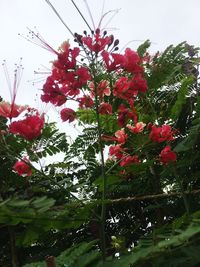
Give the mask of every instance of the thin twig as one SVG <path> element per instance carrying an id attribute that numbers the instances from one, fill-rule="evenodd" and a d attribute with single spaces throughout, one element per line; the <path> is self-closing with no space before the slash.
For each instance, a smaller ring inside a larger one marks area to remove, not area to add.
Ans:
<path id="1" fill-rule="evenodd" d="M 74 35 L 70 28 L 69 28 L 60 15 L 53 5 L 49 0 L 45 0 L 47 3 L 52 9 L 57 16 L 60 20 L 62 23 L 67 29 L 74 38 Z"/>
<path id="2" fill-rule="evenodd" d="M 191 195 L 200 194 L 200 189 L 196 189 L 196 190 L 189 191 L 177 192 L 168 193 L 160 194 L 155 194 L 142 196 L 138 196 L 123 198 L 116 199 L 110 200 L 106 200 L 108 204 L 109 203 L 115 203 L 113 204 L 120 202 L 127 202 L 136 201 L 147 200 L 163 198 L 177 197 L 181 197 L 183 193 L 186 195 Z"/>
<path id="3" fill-rule="evenodd" d="M 92 28 L 90 26 L 82 13 L 73 0 L 71 0 L 72 4 L 73 4 L 80 15 L 90 30 L 92 33 Z"/>

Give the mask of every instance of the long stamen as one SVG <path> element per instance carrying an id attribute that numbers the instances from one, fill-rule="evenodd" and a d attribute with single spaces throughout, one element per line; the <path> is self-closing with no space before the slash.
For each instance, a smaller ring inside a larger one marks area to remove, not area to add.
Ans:
<path id="1" fill-rule="evenodd" d="M 52 71 L 51 69 L 43 65 L 42 66 L 41 64 L 42 68 L 38 68 L 38 70 L 34 71 L 34 75 L 41 75 L 40 77 L 32 79 L 33 80 L 28 80 L 28 82 L 32 82 L 33 86 L 34 85 L 37 83 L 43 82 L 45 81 L 47 76 L 50 75 L 51 75 L 51 71 Z"/>
<path id="2" fill-rule="evenodd" d="M 80 15 L 90 30 L 91 32 L 92 30 L 92 29 L 87 21 L 82 13 L 73 0 L 71 0 L 72 4 L 73 4 Z"/>
<path id="3" fill-rule="evenodd" d="M 67 25 L 59 14 L 58 12 L 49 0 L 45 0 L 47 3 L 52 9 L 57 16 L 60 20 L 62 23 L 67 29 L 74 38 L 74 34 L 73 33 Z"/>
<path id="4" fill-rule="evenodd" d="M 103 2 L 101 13 L 101 19 L 104 13 L 105 4 L 105 0 Z"/>
<path id="5" fill-rule="evenodd" d="M 100 26 L 103 20 L 108 14 L 113 13 L 114 13 L 107 22 L 103 28 L 104 30 L 107 26 L 112 20 L 120 10 L 121 9 L 117 9 L 115 10 L 111 10 L 105 13 L 102 17 L 99 23 Z"/>
<path id="6" fill-rule="evenodd" d="M 40 47 L 57 55 L 58 55 L 58 52 L 49 45 L 46 41 L 39 33 L 36 28 L 34 29 L 38 32 L 35 32 L 29 28 L 27 26 L 27 28 L 29 32 L 27 36 L 24 36 L 20 34 L 19 35 L 26 40 Z"/>
<path id="7" fill-rule="evenodd" d="M 5 59 L 2 65 L 5 75 L 6 81 L 9 89 L 11 100 L 12 98 L 12 89 L 10 77 L 7 67 L 6 62 L 6 61 Z"/>
<path id="8" fill-rule="evenodd" d="M 10 94 L 11 101 L 10 118 L 12 118 L 12 115 L 15 104 L 16 97 L 19 85 L 20 84 L 23 73 L 23 68 L 21 63 L 22 59 L 21 57 L 20 60 L 19 64 L 15 64 L 16 67 L 14 71 L 14 77 L 13 86 L 11 85 L 11 81 L 9 73 L 7 68 L 6 61 L 2 64 L 5 75 L 5 76 L 8 86 Z"/>
<path id="9" fill-rule="evenodd" d="M 134 42 L 138 42 L 142 43 L 146 41 L 147 40 L 143 40 L 135 39 L 137 40 L 132 40 L 127 42 L 120 50 L 119 52 L 121 53 L 128 45 Z"/>
<path id="10" fill-rule="evenodd" d="M 93 25 L 94 31 L 96 29 L 95 26 L 95 25 L 92 15 L 91 11 L 88 4 L 86 0 L 82 0 L 84 1 L 89 14 L 91 20 Z"/>
<path id="11" fill-rule="evenodd" d="M 22 58 L 20 58 L 20 61 L 18 65 L 16 65 L 16 73 L 15 74 L 16 78 L 15 76 L 16 82 L 16 88 L 18 89 L 20 83 L 23 75 L 23 72 L 24 68 L 22 67 L 22 63 L 20 62 L 22 62 Z"/>

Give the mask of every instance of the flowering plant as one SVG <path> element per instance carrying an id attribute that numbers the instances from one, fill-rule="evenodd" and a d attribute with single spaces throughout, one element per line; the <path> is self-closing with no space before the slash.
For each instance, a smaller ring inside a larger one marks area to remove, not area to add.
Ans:
<path id="1" fill-rule="evenodd" d="M 83 131 L 70 143 L 66 133 L 60 133 L 54 124 L 45 122 L 45 115 L 32 108 L 15 104 L 16 93 L 10 103 L 0 101 L 1 135 L 0 133 L 3 186 L 1 190 L 2 200 L 0 211 L 0 224 L 8 226 L 12 249 L 13 266 L 19 266 L 15 242 L 23 254 L 22 265 L 35 259 L 40 260 L 50 253 L 55 256 L 68 247 L 74 246 L 56 258 L 56 263 L 59 267 L 66 263 L 72 266 L 132 266 L 137 266 L 140 262 L 144 265 L 151 261 L 160 263 L 171 248 L 182 253 L 182 247 L 189 246 L 187 241 L 200 231 L 192 232 L 192 219 L 185 221 L 185 228 L 190 234 L 181 236 L 179 229 L 169 245 L 166 241 L 169 237 L 161 225 L 168 226 L 173 233 L 173 223 L 180 219 L 184 212 L 191 213 L 191 201 L 187 196 L 189 187 L 193 193 L 197 189 L 198 182 L 194 177 L 200 171 L 197 163 L 200 155 L 198 150 L 199 98 L 197 93 L 196 50 L 185 43 L 169 48 L 163 53 L 149 55 L 147 50 L 151 44 L 148 40 L 135 50 L 128 48 L 119 53 L 119 40 L 100 27 L 92 29 L 88 32 L 72 34 L 76 43 L 75 47 L 68 42 L 63 42 L 58 51 L 47 44 L 39 34 L 31 31 L 32 38 L 55 55 L 50 72 L 42 88 L 41 100 L 61 109 L 60 116 L 63 123 L 71 123 Z M 193 161 L 187 161 L 194 147 L 197 154 Z M 42 165 L 47 156 L 53 157 L 53 163 Z M 149 241 L 148 246 L 138 241 L 143 237 Z M 63 159 L 55 161 L 55 156 L 62 153 Z M 48 266 L 55 266 L 51 257 L 47 262 Z M 194 176 L 187 181 L 187 175 L 192 171 Z M 72 109 L 71 103 L 76 103 L 78 109 Z M 178 196 L 178 200 L 169 201 L 172 196 Z M 43 250 L 39 256 L 33 251 Z M 133 246 L 138 247 L 131 252 Z M 115 253 L 121 254 L 119 259 Z M 31 252 L 25 251 L 26 246 Z M 197 211 L 197 205 L 192 208 Z M 173 211 L 168 212 L 168 206 Z"/>

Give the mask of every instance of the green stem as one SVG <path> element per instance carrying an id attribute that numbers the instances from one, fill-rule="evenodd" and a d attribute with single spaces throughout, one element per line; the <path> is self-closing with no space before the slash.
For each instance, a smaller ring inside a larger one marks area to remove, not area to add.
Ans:
<path id="1" fill-rule="evenodd" d="M 9 226 L 8 229 L 9 234 L 10 238 L 10 242 L 11 254 L 12 263 L 12 267 L 19 267 L 18 257 L 17 254 L 15 242 L 15 234 L 14 230 L 12 226 Z"/>
<path id="2" fill-rule="evenodd" d="M 99 112 L 99 103 L 97 87 L 96 76 L 96 71 L 93 67 L 92 71 L 93 70 L 94 87 L 95 95 L 95 107 L 97 123 L 98 139 L 100 153 L 101 161 L 101 170 L 103 181 L 102 201 L 101 208 L 101 240 L 102 254 L 102 258 L 104 262 L 106 259 L 106 246 L 105 231 L 106 211 L 106 204 L 105 204 L 107 185 L 107 179 L 105 169 L 105 165 L 103 148 L 102 137 L 102 133 L 100 117 Z"/>
<path id="3" fill-rule="evenodd" d="M 174 174 L 179 186 L 181 192 L 181 196 L 182 196 L 186 212 L 189 216 L 190 213 L 190 207 L 188 199 L 184 191 L 183 185 L 181 180 L 180 179 L 180 178 L 176 171 L 175 167 L 172 169 L 174 170 Z"/>

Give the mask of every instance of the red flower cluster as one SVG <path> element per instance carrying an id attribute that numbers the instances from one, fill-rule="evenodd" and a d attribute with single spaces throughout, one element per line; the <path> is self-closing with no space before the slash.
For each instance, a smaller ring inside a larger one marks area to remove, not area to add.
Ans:
<path id="1" fill-rule="evenodd" d="M 103 51 L 102 54 L 101 54 L 104 61 L 106 67 L 108 71 L 112 71 L 116 70 L 120 68 L 134 75 L 141 74 L 143 73 L 143 68 L 140 64 L 142 63 L 142 60 L 137 53 L 129 48 L 128 47 L 125 51 L 124 55 L 116 53 L 108 53 L 107 51 Z"/>
<path id="2" fill-rule="evenodd" d="M 109 154 L 110 156 L 114 156 L 115 159 L 119 160 L 119 164 L 121 167 L 126 166 L 133 164 L 139 163 L 140 162 L 138 156 L 136 155 L 132 156 L 130 155 L 124 154 L 125 150 L 121 147 L 121 143 L 120 145 L 112 146 L 109 148 Z"/>
<path id="3" fill-rule="evenodd" d="M 147 89 L 147 85 L 146 80 L 143 79 L 141 75 L 135 75 L 131 80 L 127 77 L 124 76 L 120 78 L 115 82 L 114 86 L 114 90 L 113 94 L 119 98 L 129 101 L 130 100 L 137 96 L 138 92 L 145 92 Z"/>
<path id="4" fill-rule="evenodd" d="M 171 151 L 171 147 L 170 146 L 166 146 L 161 152 L 159 156 L 160 156 L 161 160 L 162 163 L 166 165 L 167 164 L 171 162 L 172 162 L 176 161 L 177 157 L 175 152 Z"/>
<path id="5" fill-rule="evenodd" d="M 132 110 L 129 109 L 124 106 L 126 105 L 121 104 L 118 109 L 118 125 L 122 127 L 125 126 L 125 125 L 129 119 L 134 120 L 132 121 L 137 122 L 137 116 L 134 108 L 132 106 Z"/>
<path id="6" fill-rule="evenodd" d="M 59 106 L 65 103 L 68 96 L 73 98 L 79 94 L 81 89 L 83 85 L 85 85 L 90 78 L 91 77 L 89 73 L 87 68 L 81 66 L 77 66 L 77 62 L 76 59 L 79 54 L 80 50 L 79 48 L 70 49 L 69 43 L 65 42 L 61 47 L 61 52 L 56 54 L 58 56 L 57 60 L 53 62 L 53 67 L 51 75 L 47 78 L 46 82 L 43 86 L 43 94 L 41 97 L 42 101 L 47 103 L 49 102 L 57 106 Z"/>
<path id="7" fill-rule="evenodd" d="M 172 130 L 171 126 L 167 125 L 163 125 L 160 127 L 158 127 L 154 125 L 151 127 L 150 138 L 151 139 L 154 141 L 159 143 L 165 141 L 169 141 L 174 140 L 174 136 L 173 136 L 175 133 L 176 132 Z"/>
<path id="8" fill-rule="evenodd" d="M 11 123 L 9 127 L 9 131 L 14 134 L 18 134 L 27 140 L 31 141 L 32 140 L 40 136 L 44 125 L 44 116 L 39 116 L 38 114 L 34 115 L 30 115 L 28 114 L 25 119 L 17 121 Z"/>
<path id="9" fill-rule="evenodd" d="M 24 157 L 24 161 L 18 161 L 14 164 L 13 169 L 15 171 L 21 176 L 30 176 L 32 175 L 31 168 L 29 165 L 24 162 L 25 160 L 27 163 L 27 159 L 25 158 Z"/>

